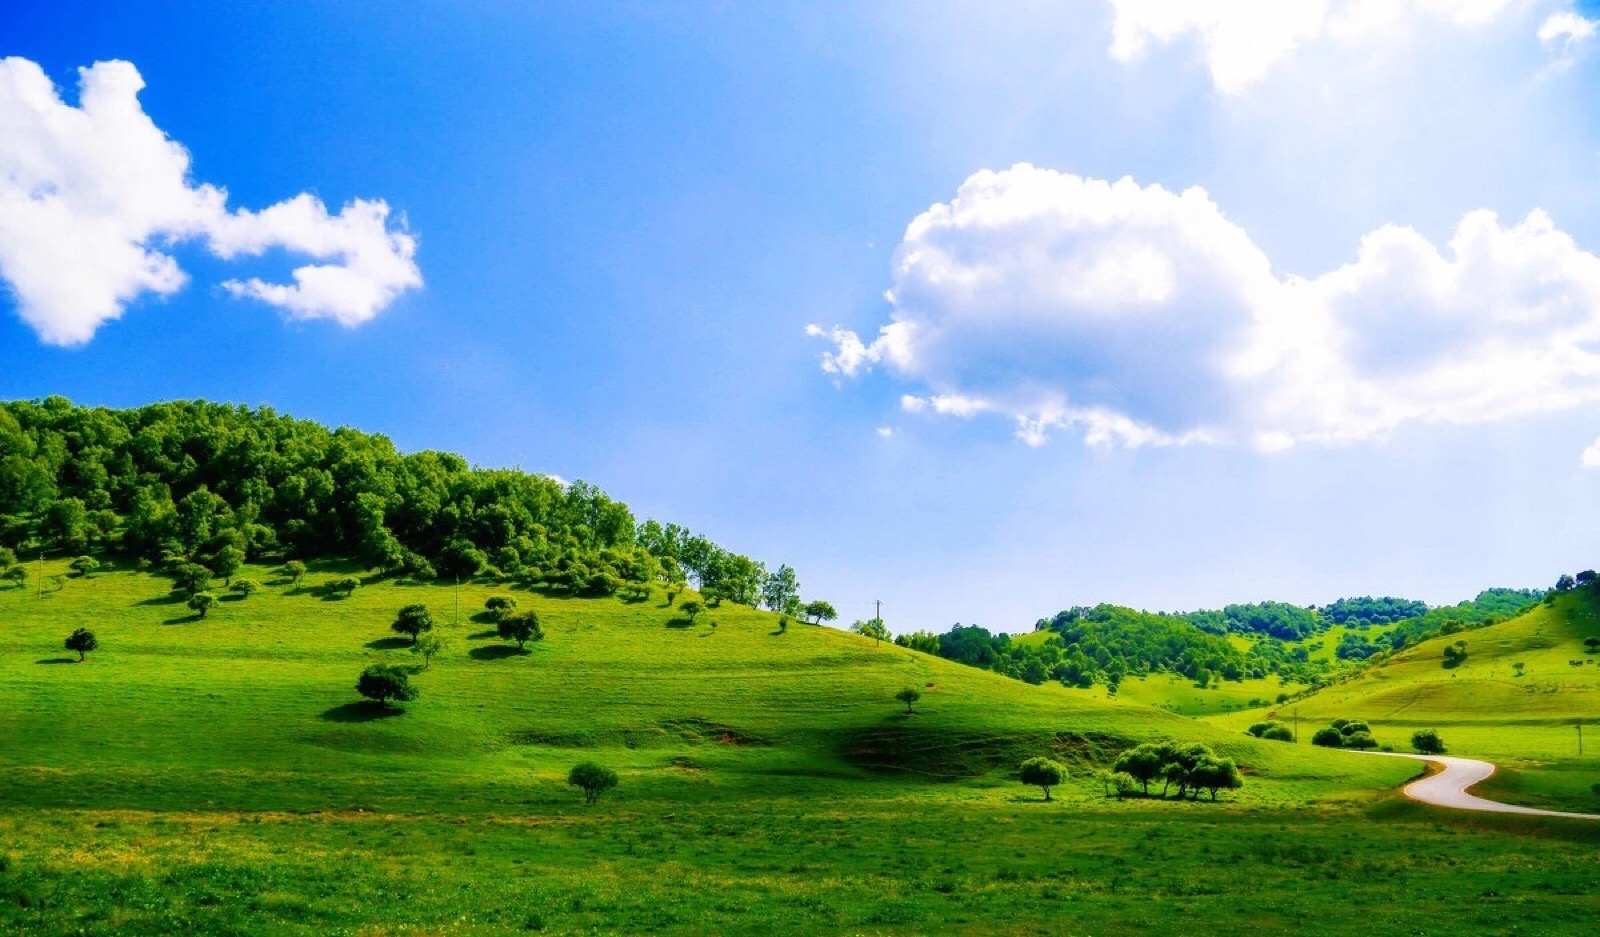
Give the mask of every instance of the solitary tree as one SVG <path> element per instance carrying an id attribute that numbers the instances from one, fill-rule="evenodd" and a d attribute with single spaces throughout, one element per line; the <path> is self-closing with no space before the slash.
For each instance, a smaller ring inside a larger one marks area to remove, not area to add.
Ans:
<path id="1" fill-rule="evenodd" d="M 189 597 L 186 604 L 188 608 L 195 612 L 198 618 L 204 619 L 208 611 L 216 605 L 218 601 L 217 597 L 209 592 L 197 592 Z"/>
<path id="2" fill-rule="evenodd" d="M 411 653 L 421 655 L 424 660 L 423 670 L 430 669 L 432 656 L 442 651 L 447 642 L 440 636 L 431 632 L 415 636 L 411 649 Z"/>
<path id="3" fill-rule="evenodd" d="M 70 567 L 75 573 L 84 578 L 90 578 L 99 569 L 100 565 L 98 561 L 92 557 L 87 555 L 77 557 L 71 562 Z"/>
<path id="4" fill-rule="evenodd" d="M 783 615 L 779 618 L 777 631 L 781 634 L 787 632 L 790 621 L 790 617 L 787 615 Z"/>
<path id="5" fill-rule="evenodd" d="M 1415 732 L 1412 736 L 1412 743 L 1415 750 L 1420 753 L 1427 754 L 1444 754 L 1447 750 L 1438 732 L 1432 729 L 1426 729 Z"/>
<path id="6" fill-rule="evenodd" d="M 497 633 L 501 639 L 516 641 L 519 649 L 523 649 L 529 640 L 537 641 L 543 638 L 542 626 L 535 612 L 529 611 L 502 619 L 498 624 Z"/>
<path id="7" fill-rule="evenodd" d="M 495 595 L 488 598 L 485 602 L 485 608 L 489 614 L 491 620 L 497 622 L 514 612 L 518 604 L 515 598 L 503 595 Z"/>
<path id="8" fill-rule="evenodd" d="M 247 598 L 260 590 L 260 583 L 253 579 L 247 578 L 240 578 L 232 583 L 229 587 L 229 591 L 240 596 L 242 598 Z"/>
<path id="9" fill-rule="evenodd" d="M 387 706 L 392 702 L 407 702 L 417 698 L 418 690 L 410 684 L 408 672 L 393 664 L 375 664 L 368 667 L 361 673 L 356 689 L 363 696 Z"/>
<path id="10" fill-rule="evenodd" d="M 398 612 L 396 620 L 391 624 L 391 631 L 410 637 L 415 645 L 419 636 L 432 630 L 435 624 L 427 608 L 420 604 L 412 604 L 404 607 Z"/>
<path id="11" fill-rule="evenodd" d="M 571 769 L 568 778 L 569 785 L 579 787 L 583 791 L 586 804 L 593 804 L 605 792 L 617 786 L 618 777 L 615 771 L 593 762 L 583 762 Z"/>
<path id="12" fill-rule="evenodd" d="M 298 585 L 303 578 L 307 571 L 306 565 L 303 561 L 297 560 L 290 560 L 283 565 L 282 571 L 289 579 L 291 584 Z"/>
<path id="13" fill-rule="evenodd" d="M 332 594 L 345 597 L 349 596 L 362 585 L 357 577 L 342 577 L 329 582 L 327 588 Z"/>
<path id="14" fill-rule="evenodd" d="M 1045 801 L 1051 801 L 1050 788 L 1064 783 L 1068 777 L 1067 769 L 1060 763 L 1052 759 L 1041 756 L 1028 759 L 1020 765 L 1020 781 L 1026 785 L 1042 787 Z"/>
<path id="15" fill-rule="evenodd" d="M 93 632 L 83 628 L 78 628 L 66 639 L 65 644 L 66 649 L 77 652 L 79 656 L 79 662 L 84 661 L 88 652 L 94 651 L 99 647 L 97 639 Z"/>
<path id="16" fill-rule="evenodd" d="M 691 625 L 697 616 L 704 611 L 704 605 L 699 601 L 693 600 L 689 600 L 682 603 L 680 607 L 681 611 L 686 615 Z"/>
<path id="17" fill-rule="evenodd" d="M 223 577 L 225 581 L 225 586 L 231 584 L 232 577 L 243 564 L 245 557 L 244 551 L 235 546 L 229 545 L 222 548 L 214 555 L 211 566 L 216 575 Z"/>
<path id="18" fill-rule="evenodd" d="M 834 621 L 837 617 L 837 610 L 827 601 L 815 600 L 805 604 L 802 610 L 804 615 L 813 624 L 819 624 L 823 621 Z"/>
<path id="19" fill-rule="evenodd" d="M 191 595 L 203 591 L 209 586 L 212 575 L 211 571 L 204 566 L 193 563 L 183 563 L 174 572 L 175 590 Z"/>
<path id="20" fill-rule="evenodd" d="M 895 699 L 905 704 L 907 714 L 914 713 L 914 705 L 922 696 L 921 691 L 913 687 L 907 687 L 895 693 Z"/>

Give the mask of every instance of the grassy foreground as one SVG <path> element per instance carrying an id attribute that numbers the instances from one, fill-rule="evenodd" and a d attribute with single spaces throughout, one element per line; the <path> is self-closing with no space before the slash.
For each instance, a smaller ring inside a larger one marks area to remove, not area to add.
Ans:
<path id="1" fill-rule="evenodd" d="M 842 632 L 796 624 L 780 634 L 775 616 L 728 604 L 690 623 L 658 593 L 642 603 L 557 598 L 475 582 L 460 587 L 460 624 L 451 587 L 369 583 L 347 599 L 328 598 L 319 585 L 344 571 L 328 567 L 295 588 L 255 569 L 267 590 L 196 620 L 160 579 L 128 570 L 69 580 L 62 592 L 0 591 L 0 934 L 123 934 L 865 933 L 1156 933 L 1201 920 L 1332 934 L 1371 933 L 1373 917 L 1416 929 L 1453 906 L 1458 933 L 1498 933 L 1495 914 L 1459 911 L 1489 891 L 1517 905 L 1523 933 L 1568 933 L 1600 911 L 1589 865 L 1595 830 L 1556 822 L 1507 829 L 1394 803 L 1392 791 L 1415 766 L 1257 740 L 1157 709 L 1025 684 Z M 1205 741 L 1241 761 L 1248 786 L 1219 804 L 1110 800 L 1091 773 L 1127 744 L 1160 737 Z M 423 695 L 398 715 L 358 700 L 354 677 L 369 662 L 419 663 L 386 627 L 402 604 L 429 604 L 451 646 L 415 679 Z M 547 637 L 521 654 L 472 617 L 494 593 L 510 594 L 543 617 Z M 1044 752 L 1066 760 L 1075 775 L 1050 804 L 1014 781 L 1020 758 Z M 588 758 L 618 770 L 622 785 L 593 808 L 563 782 L 568 768 Z M 79 665 L 60 643 L 77 626 L 94 629 L 102 647 Z M 907 685 L 924 693 L 912 715 L 892 697 Z"/>

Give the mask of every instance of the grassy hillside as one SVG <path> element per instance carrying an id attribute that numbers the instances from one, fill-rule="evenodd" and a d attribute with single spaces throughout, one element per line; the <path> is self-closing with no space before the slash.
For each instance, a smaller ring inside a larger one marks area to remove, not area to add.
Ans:
<path id="1" fill-rule="evenodd" d="M 267 589 L 195 619 L 162 579 L 128 569 L 67 581 L 59 593 L 0 589 L 0 907 L 0 931 L 34 934 L 462 934 L 655 932 L 677 934 L 1035 934 L 1050 920 L 1089 934 L 1168 934 L 1174 926 L 1244 924 L 1332 935 L 1370 934 L 1374 919 L 1410 932 L 1493 887 L 1524 906 L 1526 924 L 1561 928 L 1600 911 L 1583 869 L 1593 832 L 1558 824 L 1462 820 L 1394 802 L 1393 788 L 1415 772 L 1412 765 L 1245 738 L 1238 732 L 1125 701 L 1097 701 L 1053 685 L 1039 687 L 839 631 L 796 624 L 779 634 L 776 616 L 728 603 L 689 624 L 659 590 L 647 601 L 557 598 L 522 589 L 509 592 L 544 619 L 546 637 L 521 654 L 472 617 L 502 586 L 463 584 L 457 625 L 454 588 L 370 582 L 345 599 L 328 597 L 320 585 L 350 571 L 325 565 L 295 588 L 253 568 Z M 1248 786 L 1218 804 L 1107 799 L 1090 772 L 1126 743 L 1161 736 L 1209 741 L 1246 766 Z M 415 679 L 423 695 L 396 715 L 360 701 L 352 686 L 366 664 L 416 661 L 387 625 L 400 605 L 427 603 L 452 645 Z M 1044 751 L 1069 761 L 1074 775 L 1049 804 L 1014 780 L 1017 760 Z M 591 808 L 562 779 L 584 758 L 618 769 L 621 787 Z M 94 629 L 102 647 L 78 665 L 61 641 L 76 626 Z M 1495 933 L 1499 910 L 1456 914 L 1458 933 Z M 891 697 L 907 685 L 924 692 L 913 716 Z M 1345 873 L 1361 873 L 1363 902 L 1349 902 Z M 1524 851 L 1528 834 L 1547 837 L 1535 857 Z"/>

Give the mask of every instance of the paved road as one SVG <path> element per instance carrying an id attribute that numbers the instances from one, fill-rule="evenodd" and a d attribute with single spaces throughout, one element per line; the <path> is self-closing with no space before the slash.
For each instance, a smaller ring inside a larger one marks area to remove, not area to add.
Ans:
<path id="1" fill-rule="evenodd" d="M 1485 761 L 1457 757 L 1400 753 L 1366 752 L 1365 754 L 1406 758 L 1428 762 L 1442 766 L 1442 771 L 1411 783 L 1405 787 L 1403 792 L 1412 799 L 1427 804 L 1458 809 L 1516 814 L 1600 820 L 1600 814 L 1573 813 L 1547 810 L 1502 803 L 1467 794 L 1468 789 L 1491 776 L 1497 770 L 1495 765 Z"/>

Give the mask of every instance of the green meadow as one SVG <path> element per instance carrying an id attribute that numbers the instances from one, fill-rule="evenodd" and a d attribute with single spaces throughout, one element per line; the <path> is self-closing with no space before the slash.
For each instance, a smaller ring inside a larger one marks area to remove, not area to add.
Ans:
<path id="1" fill-rule="evenodd" d="M 1409 933 L 1450 912 L 1457 933 L 1505 933 L 1505 907 L 1516 906 L 1522 933 L 1578 933 L 1600 908 L 1589 864 L 1600 830 L 1577 822 L 1476 819 L 1407 804 L 1394 793 L 1419 765 L 1249 738 L 1232 726 L 1191 719 L 1123 695 L 1109 701 L 1051 685 L 1037 687 L 903 648 L 726 602 L 689 620 L 659 586 L 641 601 L 564 598 L 487 582 L 418 586 L 371 578 L 346 599 L 323 588 L 352 569 L 317 565 L 298 585 L 263 567 L 240 571 L 266 584 L 255 596 L 223 600 L 201 620 L 169 592 L 171 580 L 126 568 L 63 581 L 60 590 L 0 589 L 0 928 L 26 934 L 445 934 L 570 933 L 1155 934 L 1198 921 L 1332 934 L 1370 933 L 1374 914 Z M 1115 799 L 1096 776 L 1126 746 L 1164 738 L 1204 742 L 1241 763 L 1247 783 L 1215 803 Z M 410 667 L 421 697 L 400 708 L 365 702 L 353 689 L 360 670 L 381 661 Z M 545 637 L 519 652 L 481 614 L 490 595 L 509 595 L 541 617 Z M 427 669 L 389 625 L 402 605 L 427 604 L 447 645 Z M 1017 781 L 1016 764 L 1039 753 L 1060 758 L 1073 775 L 1049 803 Z M 588 759 L 618 771 L 621 784 L 591 807 L 564 781 L 569 768 Z M 101 645 L 81 664 L 62 642 L 78 626 L 94 630 Z M 910 714 L 893 696 L 909 686 L 923 694 Z M 53 560 L 43 578 L 67 572 Z"/>

